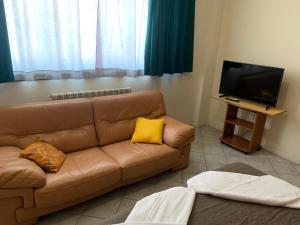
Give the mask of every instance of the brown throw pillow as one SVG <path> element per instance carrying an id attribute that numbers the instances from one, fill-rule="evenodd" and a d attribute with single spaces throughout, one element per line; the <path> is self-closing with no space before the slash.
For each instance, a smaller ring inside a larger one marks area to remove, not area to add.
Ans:
<path id="1" fill-rule="evenodd" d="M 23 150 L 20 153 L 20 157 L 28 159 L 33 161 L 39 166 L 47 172 L 57 172 L 60 168 L 65 158 L 65 154 L 61 151 L 57 150 L 54 146 L 48 143 L 47 143 L 40 139 L 37 140 L 37 141 L 33 143 L 28 146 Z"/>

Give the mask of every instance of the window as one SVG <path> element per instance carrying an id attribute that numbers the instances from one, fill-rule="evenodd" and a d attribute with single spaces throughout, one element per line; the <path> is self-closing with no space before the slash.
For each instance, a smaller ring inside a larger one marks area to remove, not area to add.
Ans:
<path id="1" fill-rule="evenodd" d="M 144 50 L 147 26 L 148 0 L 33 0 L 4 0 L 9 37 L 12 61 L 16 80 L 54 79 L 61 78 L 76 78 L 112 75 L 129 75 L 134 76 L 142 73 L 144 65 Z"/>

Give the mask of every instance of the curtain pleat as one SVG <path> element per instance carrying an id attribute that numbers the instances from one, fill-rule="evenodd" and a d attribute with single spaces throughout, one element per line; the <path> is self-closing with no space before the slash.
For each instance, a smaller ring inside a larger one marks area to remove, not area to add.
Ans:
<path id="1" fill-rule="evenodd" d="M 98 9 L 97 37 L 96 56 L 96 74 L 102 76 L 108 76 L 112 74 L 119 76 L 138 76 L 143 74 L 144 64 L 144 54 L 147 24 L 148 4 L 148 0 L 101 0 Z"/>
<path id="2" fill-rule="evenodd" d="M 6 22 L 4 6 L 3 0 L 0 0 L 0 41 L 1 45 L 0 50 L 0 83 L 12 81 L 14 80 L 14 76 L 13 73 L 11 56 L 9 43 L 8 36 L 7 26 Z"/>
<path id="3" fill-rule="evenodd" d="M 97 22 L 97 10 L 98 0 L 32 0 L 21 1 L 17 0 L 4 0 L 8 30 L 11 47 L 12 60 L 14 71 L 15 80 L 63 79 L 74 78 L 85 78 L 94 77 L 95 71 L 96 28 Z"/>
<path id="4" fill-rule="evenodd" d="M 145 49 L 145 66 L 144 64 L 145 71 L 145 75 L 161 76 L 164 74 L 171 74 L 187 72 L 192 72 L 193 66 L 194 31 L 195 11 L 195 0 L 149 0 L 149 5 L 147 33 Z"/>
<path id="5" fill-rule="evenodd" d="M 4 0 L 8 30 L 11 47 L 12 61 L 16 80 L 62 79 L 75 78 L 90 78 L 98 76 L 138 76 L 143 75 L 144 57 L 148 7 L 148 0 L 27 0 Z"/>

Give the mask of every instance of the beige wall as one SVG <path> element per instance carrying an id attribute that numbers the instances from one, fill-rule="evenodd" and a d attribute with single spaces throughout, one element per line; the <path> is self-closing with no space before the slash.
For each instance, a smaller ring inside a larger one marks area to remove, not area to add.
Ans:
<path id="1" fill-rule="evenodd" d="M 86 80 L 61 80 L 43 81 L 21 82 L 2 84 L 0 86 L 0 105 L 4 105 L 27 102 L 48 100 L 49 93 L 60 92 L 86 90 L 107 88 L 126 87 L 131 87 L 134 91 L 138 91 L 152 89 L 157 89 L 163 91 L 168 112 L 179 119 L 195 125 L 199 125 L 200 112 L 198 103 L 202 100 L 202 89 L 205 71 L 214 69 L 214 63 L 211 56 L 212 52 L 216 52 L 215 43 L 216 38 L 215 34 L 219 29 L 221 17 L 219 16 L 223 6 L 223 0 L 197 0 L 196 9 L 196 24 L 195 45 L 194 72 L 183 75 L 169 76 L 165 76 L 161 78 L 155 77 L 146 77 L 132 78 L 128 77 L 122 78 L 101 78 Z"/>
<path id="2" fill-rule="evenodd" d="M 261 64 L 286 68 L 282 89 L 280 94 L 278 106 L 285 107 L 288 111 L 285 115 L 279 116 L 268 121 L 263 143 L 264 147 L 268 150 L 296 162 L 300 163 L 300 93 L 300 15 L 299 11 L 300 7 L 300 0 L 226 0 L 223 14 L 222 25 L 217 61 L 211 95 L 212 96 L 217 94 L 220 80 L 221 64 L 224 59 L 240 61 L 257 64 Z M 209 124 L 217 128 L 221 129 L 223 125 L 225 106 L 211 99 L 208 121 Z"/>

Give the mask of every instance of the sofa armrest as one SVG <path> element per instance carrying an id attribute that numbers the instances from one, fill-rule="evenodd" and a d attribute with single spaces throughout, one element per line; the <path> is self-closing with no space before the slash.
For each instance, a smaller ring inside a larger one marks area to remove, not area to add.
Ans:
<path id="1" fill-rule="evenodd" d="M 45 185 L 46 181 L 46 176 L 44 171 L 38 166 L 33 162 L 27 159 L 21 158 L 19 156 L 20 149 L 15 147 L 8 146 L 6 147 L 0 147 L 0 188 L 27 188 L 40 187 Z"/>
<path id="2" fill-rule="evenodd" d="M 164 120 L 165 125 L 164 127 L 163 138 L 163 142 L 168 145 L 175 148 L 179 148 L 189 140 L 191 140 L 194 136 L 195 129 L 191 126 L 165 115 Z"/>

